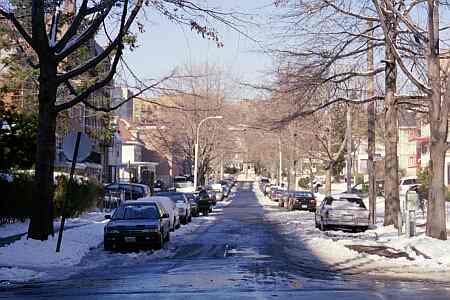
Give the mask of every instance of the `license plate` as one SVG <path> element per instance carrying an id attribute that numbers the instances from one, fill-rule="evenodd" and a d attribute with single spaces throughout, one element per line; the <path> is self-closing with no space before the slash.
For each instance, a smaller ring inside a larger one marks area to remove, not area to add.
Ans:
<path id="1" fill-rule="evenodd" d="M 307 205 L 303 205 L 300 207 L 304 208 L 307 208 Z"/>
<path id="2" fill-rule="evenodd" d="M 126 237 L 124 238 L 125 242 L 133 243 L 136 242 L 136 237 Z"/>

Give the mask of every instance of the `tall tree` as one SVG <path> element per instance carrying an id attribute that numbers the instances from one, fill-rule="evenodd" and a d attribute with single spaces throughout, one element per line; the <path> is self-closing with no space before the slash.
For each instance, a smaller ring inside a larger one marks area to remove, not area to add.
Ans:
<path id="1" fill-rule="evenodd" d="M 218 16 L 215 12 L 191 1 L 182 1 L 161 0 L 155 1 L 103 0 L 99 1 L 83 0 L 77 6 L 73 0 L 58 1 L 44 0 L 23 0 L 25 5 L 10 1 L 3 1 L 0 5 L 0 16 L 11 24 L 22 41 L 32 52 L 31 58 L 36 60 L 30 62 L 38 70 L 38 129 L 35 178 L 36 184 L 36 194 L 28 235 L 31 239 L 46 240 L 53 231 L 53 176 L 55 153 L 55 138 L 56 120 L 59 113 L 80 103 L 92 109 L 107 111 L 116 107 L 99 107 L 89 101 L 91 95 L 111 82 L 121 60 L 125 42 L 133 40 L 132 27 L 144 5 L 166 16 L 170 19 L 187 25 L 222 46 L 215 31 L 201 23 L 208 23 L 208 17 L 225 20 L 223 15 Z M 102 52 L 91 58 L 79 62 L 74 66 L 64 67 L 65 63 L 79 50 L 93 40 L 100 28 L 109 29 L 106 33 L 110 41 Z M 104 61 L 111 59 L 110 67 L 104 76 L 82 87 L 75 87 L 77 80 L 87 72 L 92 71 Z M 58 96 L 65 88 L 71 92 L 72 98 L 61 100 Z M 76 12 L 61 9 L 67 5 L 77 8 Z M 28 16 L 22 22 L 20 15 Z M 115 26 L 106 26 L 108 23 Z"/>
<path id="2" fill-rule="evenodd" d="M 441 33 L 449 30 L 448 26 L 441 27 L 441 19 L 445 17 L 439 13 L 441 5 L 449 7 L 449 3 L 436 0 L 416 1 L 373 0 L 382 27 L 386 37 L 386 42 L 392 57 L 396 60 L 397 64 L 408 80 L 418 90 L 418 96 L 428 100 L 424 104 L 427 109 L 430 126 L 430 179 L 428 201 L 426 234 L 431 237 L 447 240 L 446 221 L 446 213 L 445 204 L 447 193 L 444 182 L 445 155 L 448 149 L 448 117 L 450 101 L 450 91 L 449 87 L 450 81 L 447 76 L 449 68 L 445 58 L 441 52 Z M 426 21 L 415 21 L 414 16 L 421 14 L 426 17 Z M 390 25 L 394 19 L 397 25 L 394 29 Z"/>

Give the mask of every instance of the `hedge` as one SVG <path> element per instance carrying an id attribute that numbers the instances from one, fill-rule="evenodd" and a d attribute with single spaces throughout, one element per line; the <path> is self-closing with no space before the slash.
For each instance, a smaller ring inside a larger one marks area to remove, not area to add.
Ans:
<path id="1" fill-rule="evenodd" d="M 10 182 L 0 178 L 0 189 L 1 193 L 0 202 L 0 224 L 9 223 L 19 220 L 23 221 L 31 216 L 32 203 L 33 199 L 33 176 L 25 174 L 14 175 L 14 180 Z M 66 192 L 68 188 L 68 177 L 60 176 L 55 186 L 54 203 L 54 217 L 60 217 L 62 204 L 66 195 L 69 197 L 66 208 L 67 217 L 76 217 L 94 207 L 100 202 L 103 196 L 103 188 L 99 183 L 92 181 L 75 181 L 72 186 L 68 195 Z"/>

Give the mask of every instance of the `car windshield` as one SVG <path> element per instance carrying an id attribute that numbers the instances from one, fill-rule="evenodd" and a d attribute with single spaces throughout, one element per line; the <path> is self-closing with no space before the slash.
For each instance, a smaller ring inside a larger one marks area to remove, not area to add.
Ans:
<path id="1" fill-rule="evenodd" d="M 159 219 L 159 214 L 155 205 L 142 204 L 144 205 L 124 205 L 118 208 L 113 217 L 113 220 L 122 220 L 143 219 Z"/>

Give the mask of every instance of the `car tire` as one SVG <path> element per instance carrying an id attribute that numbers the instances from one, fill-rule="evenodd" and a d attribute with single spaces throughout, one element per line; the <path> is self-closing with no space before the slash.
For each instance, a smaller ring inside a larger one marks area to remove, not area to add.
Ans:
<path id="1" fill-rule="evenodd" d="M 163 247 L 164 241 L 163 235 L 162 233 L 158 236 L 160 236 L 159 240 L 155 243 L 154 248 L 155 250 L 159 250 Z"/>
<path id="2" fill-rule="evenodd" d="M 112 246 L 114 246 L 113 243 L 107 242 L 105 240 L 104 245 L 104 250 L 107 251 L 112 251 L 114 247 Z"/>
<path id="3" fill-rule="evenodd" d="M 184 219 L 181 219 L 181 224 L 186 225 L 187 223 L 187 217 L 186 216 L 182 218 Z"/>
<path id="4" fill-rule="evenodd" d="M 188 218 L 188 223 L 192 222 L 192 217 L 191 214 Z"/>
<path id="5" fill-rule="evenodd" d="M 179 229 L 181 227 L 180 222 L 178 222 L 175 227 L 175 229 Z"/>

